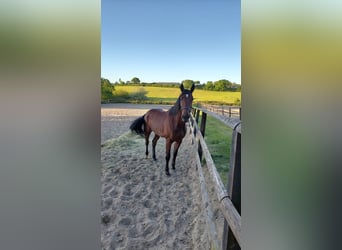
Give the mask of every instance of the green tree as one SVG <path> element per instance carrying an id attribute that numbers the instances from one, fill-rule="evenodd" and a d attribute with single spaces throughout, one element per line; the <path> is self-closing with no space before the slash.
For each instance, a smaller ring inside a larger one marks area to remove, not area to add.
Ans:
<path id="1" fill-rule="evenodd" d="M 233 90 L 231 91 L 241 92 L 241 85 L 236 83 L 233 83 L 231 89 Z"/>
<path id="2" fill-rule="evenodd" d="M 185 80 L 184 80 L 180 83 L 183 83 L 185 89 L 190 89 L 191 87 L 195 82 L 192 80 L 187 79 Z"/>
<path id="3" fill-rule="evenodd" d="M 103 78 L 101 78 L 101 102 L 104 102 L 110 100 L 108 99 L 113 99 L 113 97 L 115 89 L 114 85 L 107 79 Z"/>
<path id="4" fill-rule="evenodd" d="M 120 77 L 119 79 L 119 83 L 120 85 L 124 85 L 125 83 Z"/>
<path id="5" fill-rule="evenodd" d="M 231 89 L 232 85 L 233 84 L 229 81 L 225 79 L 221 79 L 221 80 L 215 82 L 214 85 L 214 90 L 219 91 L 226 91 Z"/>
<path id="6" fill-rule="evenodd" d="M 140 79 L 136 77 L 133 77 L 131 81 L 132 84 L 140 84 Z"/>
<path id="7" fill-rule="evenodd" d="M 211 81 L 207 81 L 207 82 L 204 87 L 205 90 L 213 90 L 214 88 L 213 82 Z"/>

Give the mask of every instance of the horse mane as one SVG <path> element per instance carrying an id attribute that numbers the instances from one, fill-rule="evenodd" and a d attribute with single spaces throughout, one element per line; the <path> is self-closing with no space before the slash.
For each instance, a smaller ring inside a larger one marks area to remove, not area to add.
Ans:
<path id="1" fill-rule="evenodd" d="M 176 102 L 168 111 L 170 114 L 171 115 L 175 115 L 179 112 L 180 108 L 180 99 L 179 96 Z"/>

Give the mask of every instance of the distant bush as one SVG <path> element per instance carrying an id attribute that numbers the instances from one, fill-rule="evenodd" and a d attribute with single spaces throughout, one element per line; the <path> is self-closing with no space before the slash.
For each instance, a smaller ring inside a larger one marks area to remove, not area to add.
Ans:
<path id="1" fill-rule="evenodd" d="M 120 89 L 116 90 L 115 89 L 114 94 L 115 96 L 119 96 L 128 98 L 129 97 L 129 93 L 127 91 Z"/>
<path id="2" fill-rule="evenodd" d="M 239 106 L 241 106 L 241 100 L 238 98 L 236 98 L 234 102 L 234 105 Z"/>
<path id="3" fill-rule="evenodd" d="M 126 91 L 121 89 L 116 89 L 113 93 L 109 98 L 104 98 L 100 101 L 103 103 L 128 103 L 126 102 L 135 103 L 143 103 L 148 102 L 148 97 L 145 95 L 149 92 L 146 90 L 142 87 L 141 86 L 138 90 L 131 92 Z"/>
<path id="4" fill-rule="evenodd" d="M 129 94 L 129 99 L 135 101 L 140 101 L 147 100 L 147 95 L 146 97 L 147 91 L 143 88 L 142 87 L 140 88 L 136 91 Z"/>
<path id="5" fill-rule="evenodd" d="M 105 102 L 109 99 L 111 99 L 113 98 L 113 94 L 115 90 L 115 88 L 113 84 L 107 79 L 103 78 L 101 78 L 101 102 Z"/>
<path id="6" fill-rule="evenodd" d="M 120 89 L 115 91 L 114 90 L 112 102 L 127 102 L 127 101 L 129 98 L 129 93 L 127 91 L 121 90 Z"/>

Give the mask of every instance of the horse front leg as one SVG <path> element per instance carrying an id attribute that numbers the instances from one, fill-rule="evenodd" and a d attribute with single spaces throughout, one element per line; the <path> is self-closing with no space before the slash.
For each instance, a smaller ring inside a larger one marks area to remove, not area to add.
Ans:
<path id="1" fill-rule="evenodd" d="M 176 141 L 174 147 L 173 157 L 172 162 L 172 169 L 175 170 L 175 163 L 178 151 L 179 148 L 182 142 L 182 140 L 178 141 Z"/>
<path id="2" fill-rule="evenodd" d="M 170 175 L 169 169 L 169 165 L 168 167 L 169 164 L 170 156 L 170 151 L 172 142 L 171 139 L 167 138 L 169 139 L 166 139 L 166 158 L 165 156 L 166 161 L 166 165 L 165 169 L 166 175 L 170 176 L 168 175 Z"/>

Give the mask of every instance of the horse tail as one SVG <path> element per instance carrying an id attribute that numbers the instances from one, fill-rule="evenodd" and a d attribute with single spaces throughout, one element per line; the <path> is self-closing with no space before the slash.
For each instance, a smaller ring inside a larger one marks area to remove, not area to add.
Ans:
<path id="1" fill-rule="evenodd" d="M 130 126 L 130 130 L 133 132 L 134 131 L 138 134 L 143 136 L 144 135 L 144 131 L 145 123 L 144 116 L 140 117 L 133 121 L 131 125 Z"/>

